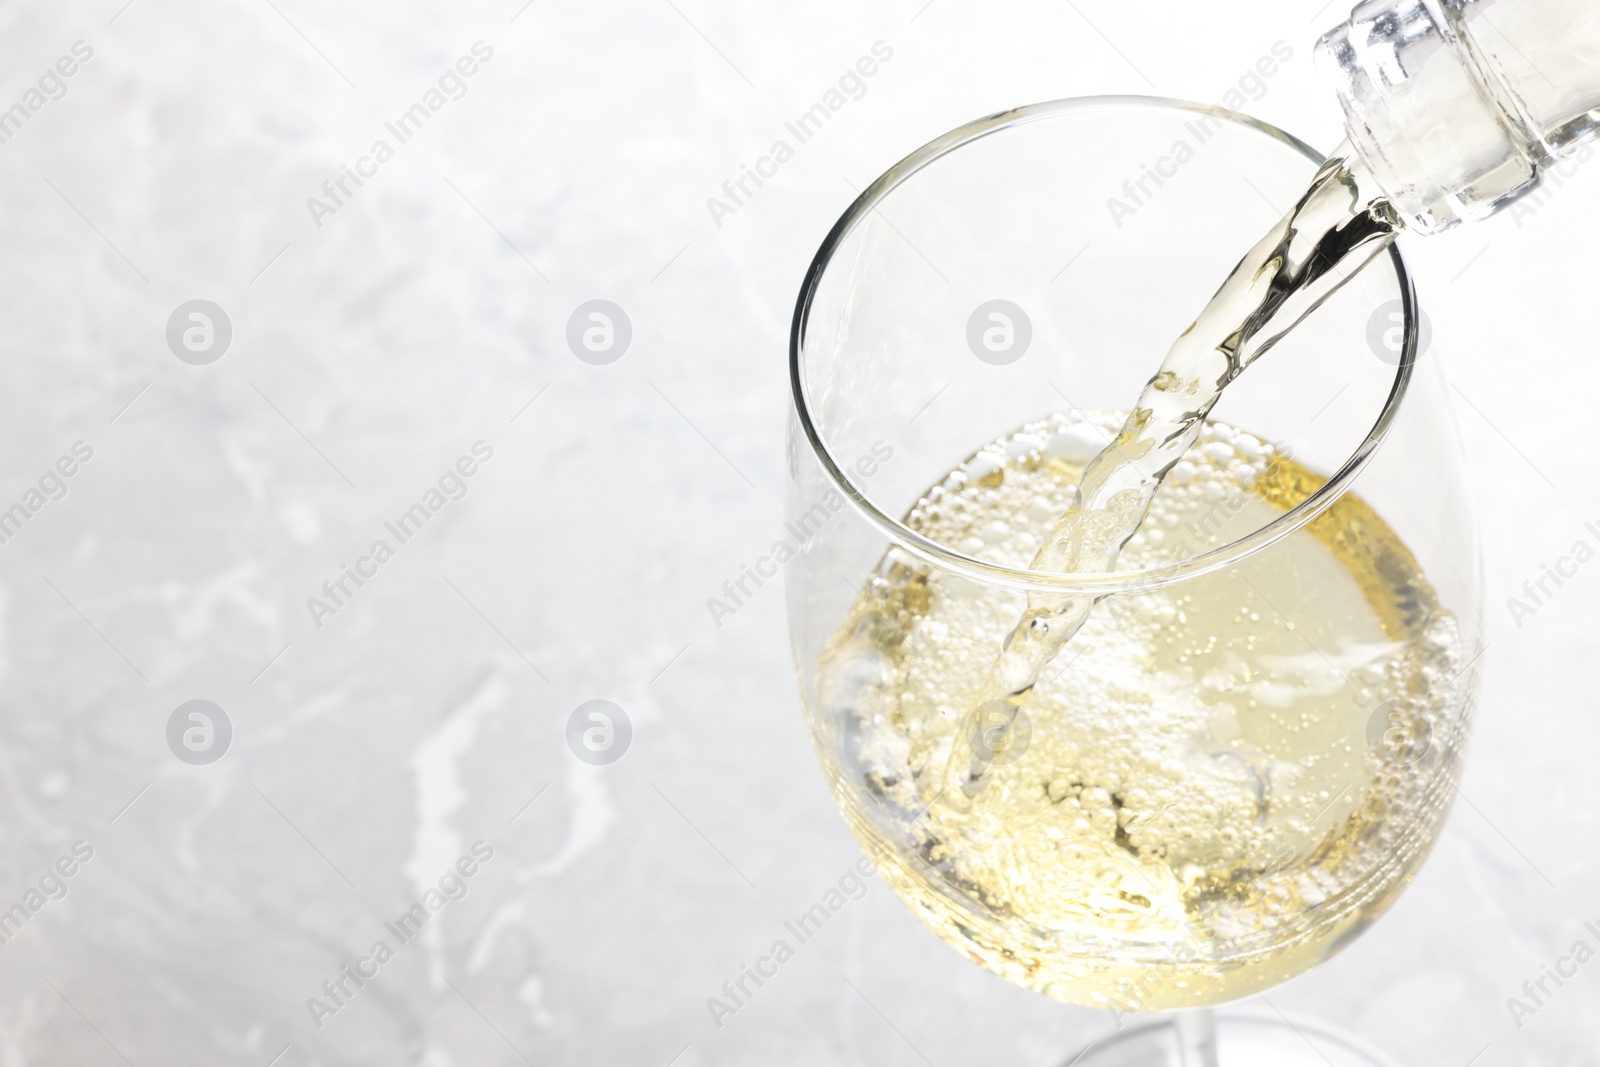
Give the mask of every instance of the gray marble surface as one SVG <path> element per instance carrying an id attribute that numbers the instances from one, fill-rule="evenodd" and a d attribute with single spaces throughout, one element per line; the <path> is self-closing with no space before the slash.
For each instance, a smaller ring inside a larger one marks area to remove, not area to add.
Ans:
<path id="1" fill-rule="evenodd" d="M 1217 100 L 1279 39 L 1296 53 L 1247 109 L 1327 146 L 1338 140 L 1336 108 L 1313 76 L 1309 45 L 1338 11 L 1299 4 L 927 3 L 744 5 L 693 0 L 401 2 L 33 0 L 0 6 L 0 108 L 22 101 L 28 118 L 1 145 L 0 507 L 49 496 L 0 550 L 0 906 L 42 904 L 0 948 L 0 1065 L 673 1064 L 1058 1064 L 1112 1021 L 1010 987 L 955 956 L 875 884 L 719 1029 L 705 1003 L 858 857 L 816 770 L 791 682 L 780 589 L 769 587 L 719 629 L 704 605 L 780 522 L 788 311 L 808 257 L 857 188 L 905 152 L 970 117 L 1031 100 L 1120 90 Z M 1344 955 L 1272 994 L 1273 1005 L 1343 1024 L 1417 1067 L 1600 1063 L 1600 963 L 1589 964 L 1518 1027 L 1505 1002 L 1600 921 L 1594 651 L 1596 575 L 1585 570 L 1534 616 L 1513 621 L 1504 602 L 1600 518 L 1586 414 L 1600 383 L 1594 279 L 1599 175 L 1582 170 L 1540 211 L 1408 247 L 1458 399 L 1465 449 L 1481 487 L 1490 597 L 1485 702 L 1465 796 L 1436 855 L 1392 914 Z M 863 91 L 734 213 L 715 218 L 705 204 L 879 40 L 894 50 Z M 632 322 L 629 349 L 608 366 L 580 361 L 565 341 L 569 315 L 591 298 L 615 301 Z M 568 717 L 593 698 L 625 708 L 633 734 L 623 759 L 591 767 L 567 749 Z M 175 309 L 199 298 L 223 308 L 233 335 L 221 358 L 200 366 L 177 359 L 165 336 Z M 232 728 L 222 759 L 195 765 L 223 736 L 168 746 L 169 719 L 189 700 L 213 701 Z M 336 1010 L 315 1019 L 306 1002 L 382 939 L 395 950 Z M 388 130 L 481 40 L 480 54 L 403 144 Z M 442 881 L 451 897 L 405 942 L 387 929 Z M 403 544 L 384 527 L 439 488 L 449 499 Z M 318 212 L 306 205 L 344 165 L 370 175 Z M 59 81 L 46 73 L 81 40 L 92 55 Z M 329 599 L 347 564 L 371 575 Z M 393 557 L 362 562 L 381 538 Z"/>

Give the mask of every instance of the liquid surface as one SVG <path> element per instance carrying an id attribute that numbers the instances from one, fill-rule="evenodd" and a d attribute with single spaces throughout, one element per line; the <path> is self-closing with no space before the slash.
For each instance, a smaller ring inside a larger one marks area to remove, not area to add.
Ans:
<path id="1" fill-rule="evenodd" d="M 1027 606 L 1024 597 L 925 569 L 892 550 L 823 654 L 817 687 L 824 721 L 844 736 L 820 747 L 850 754 L 834 771 L 837 797 L 893 888 L 932 928 L 970 957 L 1013 981 L 1067 1001 L 1128 1011 L 1223 1002 L 1288 978 L 1323 958 L 1383 910 L 1423 859 L 1452 797 L 1469 697 L 1457 629 L 1407 549 L 1364 503 L 1348 495 L 1310 526 L 1234 568 L 1133 598 L 1108 598 L 1086 616 L 1075 642 L 1015 706 L 981 712 L 995 649 Z M 1116 415 L 1057 416 L 995 442 L 929 492 L 908 514 L 907 524 L 930 538 L 998 563 L 1024 567 L 1049 539 L 1100 443 L 1125 422 Z M 1322 481 L 1248 433 L 1196 425 L 1196 447 L 1151 497 L 1149 517 L 1121 554 L 1120 567 L 1136 570 L 1225 541 L 1303 501 Z M 957 804 L 944 803 L 946 766 L 981 763 L 984 784 Z"/>
<path id="2" fill-rule="evenodd" d="M 1370 179 L 1345 162 L 1342 148 L 1320 171 L 1297 206 L 1245 256 L 1193 324 L 1179 338 L 1116 435 L 1083 469 L 1077 491 L 1062 499 L 1056 522 L 1031 557 L 1031 570 L 1092 575 L 1113 570 L 1123 544 L 1139 529 L 1161 480 L 1195 442 L 1208 415 L 1232 381 L 1391 242 L 1399 226 L 1386 201 L 1373 195 Z M 1001 644 L 988 678 L 978 690 L 963 728 L 969 744 L 958 746 L 945 772 L 946 789 L 939 802 L 962 809 L 987 786 L 990 769 L 986 747 L 971 744 L 981 728 L 1007 730 L 1009 717 L 1023 704 L 1042 673 L 1088 618 L 1096 603 L 1091 596 L 1035 595 Z"/>

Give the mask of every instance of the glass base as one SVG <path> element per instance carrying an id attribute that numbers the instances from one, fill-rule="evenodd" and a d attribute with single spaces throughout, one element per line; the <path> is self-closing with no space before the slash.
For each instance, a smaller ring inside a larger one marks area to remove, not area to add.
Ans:
<path id="1" fill-rule="evenodd" d="M 1241 1009 L 1229 1009 L 1215 1013 L 1215 1059 L 1208 1063 L 1204 1052 L 1196 1049 L 1191 1026 L 1172 1016 L 1131 1027 L 1112 1037 L 1098 1041 L 1063 1063 L 1062 1067 L 1301 1067 L 1396 1067 L 1394 1062 L 1353 1036 L 1329 1029 L 1326 1025 L 1301 1018 Z"/>

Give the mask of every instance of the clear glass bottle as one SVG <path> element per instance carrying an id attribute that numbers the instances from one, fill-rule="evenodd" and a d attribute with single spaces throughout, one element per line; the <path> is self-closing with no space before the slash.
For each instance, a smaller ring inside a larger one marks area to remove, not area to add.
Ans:
<path id="1" fill-rule="evenodd" d="M 1320 40 L 1317 61 L 1334 82 L 1345 113 L 1349 141 L 1412 232 L 1433 233 L 1488 216 L 1537 188 L 1548 166 L 1600 132 L 1600 2 L 1580 0 L 1368 0 L 1355 8 L 1348 21 Z"/>

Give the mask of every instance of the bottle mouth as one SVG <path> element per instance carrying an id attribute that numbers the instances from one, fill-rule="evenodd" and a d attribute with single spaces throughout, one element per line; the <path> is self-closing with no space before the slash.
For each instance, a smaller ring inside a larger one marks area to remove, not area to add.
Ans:
<path id="1" fill-rule="evenodd" d="M 902 159 L 866 188 L 840 217 L 822 243 L 804 278 L 792 323 L 789 358 L 792 395 L 796 419 L 826 478 L 857 513 L 890 543 L 933 567 L 991 586 L 1029 593 L 1101 596 L 1148 592 L 1234 566 L 1304 527 L 1337 503 L 1372 459 L 1394 423 L 1413 376 L 1419 341 L 1419 318 L 1413 281 L 1396 247 L 1386 250 L 1398 284 L 1402 315 L 1402 341 L 1391 387 L 1377 418 L 1363 440 L 1324 484 L 1299 504 L 1246 535 L 1202 553 L 1154 567 L 1103 574 L 1060 574 L 1004 566 L 970 556 L 920 534 L 881 508 L 840 462 L 815 417 L 804 356 L 811 314 L 823 279 L 846 241 L 895 189 L 931 164 L 979 140 L 1020 125 L 1093 109 L 1170 110 L 1214 117 L 1261 133 L 1293 149 L 1319 168 L 1328 157 L 1297 138 L 1269 124 L 1220 107 L 1160 97 L 1134 96 L 1095 96 L 1038 103 L 987 116 L 942 135 Z"/>
<path id="2" fill-rule="evenodd" d="M 1348 139 L 1410 230 L 1422 234 L 1439 234 L 1465 221 L 1479 221 L 1536 189 L 1552 147 L 1541 142 L 1540 124 L 1504 77 L 1493 57 L 1474 37 L 1466 11 L 1440 0 L 1386 0 L 1358 5 L 1347 21 L 1324 35 L 1315 48 L 1316 68 L 1341 102 Z M 1448 140 L 1425 135 L 1442 124 L 1451 130 Z"/>

